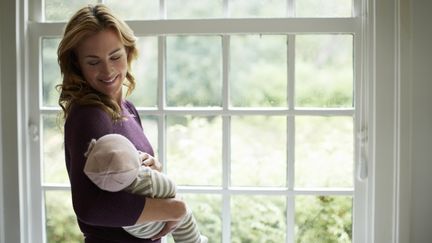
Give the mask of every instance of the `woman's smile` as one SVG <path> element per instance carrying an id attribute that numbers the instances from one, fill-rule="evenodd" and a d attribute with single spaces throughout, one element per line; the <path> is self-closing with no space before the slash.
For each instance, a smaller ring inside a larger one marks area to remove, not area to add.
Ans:
<path id="1" fill-rule="evenodd" d="M 118 75 L 115 76 L 111 78 L 108 78 L 100 79 L 100 81 L 107 84 L 111 84 L 115 82 L 114 81 L 118 78 Z"/>

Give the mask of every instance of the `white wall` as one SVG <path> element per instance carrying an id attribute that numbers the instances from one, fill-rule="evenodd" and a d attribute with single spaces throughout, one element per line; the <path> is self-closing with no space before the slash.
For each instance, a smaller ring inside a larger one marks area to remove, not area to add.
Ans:
<path id="1" fill-rule="evenodd" d="M 411 0 L 412 8 L 412 90 L 413 94 L 412 101 L 412 164 L 411 166 L 412 174 L 411 231 L 411 243 L 428 243 L 432 242 L 432 139 L 432 36 L 432 1 L 428 0 Z"/>
<path id="2" fill-rule="evenodd" d="M 18 118 L 17 114 L 18 100 L 17 94 L 18 88 L 17 74 L 16 35 L 16 2 L 11 0 L 0 1 L 0 47 L 1 51 L 0 62 L 1 67 L 0 80 L 0 92 L 1 128 L 1 147 L 2 152 L 1 157 L 2 167 L 0 176 L 2 189 L 1 190 L 4 210 L 2 216 L 4 220 L 2 236 L 4 243 L 16 243 L 20 242 L 20 211 L 19 207 L 20 203 L 19 194 L 19 167 L 18 162 L 19 158 L 18 147 Z"/>

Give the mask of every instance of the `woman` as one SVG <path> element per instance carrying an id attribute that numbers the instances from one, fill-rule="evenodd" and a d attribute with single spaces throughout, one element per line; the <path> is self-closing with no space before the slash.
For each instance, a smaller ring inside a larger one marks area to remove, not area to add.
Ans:
<path id="1" fill-rule="evenodd" d="M 71 185 L 73 206 L 86 243 L 133 242 L 154 242 L 149 239 L 145 240 L 133 237 L 123 230 L 122 226 L 128 226 L 150 221 L 167 221 L 166 225 L 154 239 L 160 238 L 173 230 L 186 212 L 186 207 L 184 202 L 177 198 L 169 199 L 153 199 L 125 192 L 107 192 L 100 189 L 90 181 L 83 171 L 85 160 L 84 154 L 91 140 L 99 138 L 107 134 L 117 133 L 126 137 L 141 151 L 153 155 L 153 150 L 142 130 L 140 118 L 133 104 L 123 99 L 123 86 L 127 88 L 126 94 L 130 94 L 135 85 L 135 81 L 130 72 L 131 62 L 138 56 L 135 44 L 136 39 L 131 29 L 122 21 L 114 16 L 106 6 L 100 4 L 82 8 L 72 17 L 66 26 L 63 37 L 58 48 L 58 60 L 63 78 L 62 83 L 59 87 L 60 93 L 59 103 L 64 113 L 65 123 L 64 127 L 66 164 Z M 160 171 L 162 166 L 157 160 L 150 156 L 143 162 L 148 166 Z"/>

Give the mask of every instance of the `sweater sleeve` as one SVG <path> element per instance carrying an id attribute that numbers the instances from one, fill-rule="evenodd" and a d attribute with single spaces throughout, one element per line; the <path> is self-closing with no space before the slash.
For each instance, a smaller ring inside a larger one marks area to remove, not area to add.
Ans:
<path id="1" fill-rule="evenodd" d="M 117 227 L 134 225 L 143 209 L 145 204 L 145 197 L 128 193 L 123 191 L 117 192 L 113 192 L 103 191 L 90 181 L 83 171 L 86 159 L 84 155 L 92 138 L 98 139 L 102 136 L 113 132 L 113 123 L 108 115 L 103 111 L 95 107 L 87 106 L 89 107 L 80 107 L 71 111 L 65 124 L 65 146 L 66 160 L 71 186 L 73 206 L 76 214 L 79 219 L 86 224 L 98 226 Z"/>

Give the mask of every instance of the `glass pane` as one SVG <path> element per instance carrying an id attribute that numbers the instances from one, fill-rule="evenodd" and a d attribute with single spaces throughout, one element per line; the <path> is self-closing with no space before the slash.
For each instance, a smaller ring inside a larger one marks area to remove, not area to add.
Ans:
<path id="1" fill-rule="evenodd" d="M 156 159 L 157 158 L 159 158 L 158 154 L 158 118 L 159 117 L 140 114 L 141 121 L 143 128 L 143 130 L 152 147 L 154 151 Z"/>
<path id="2" fill-rule="evenodd" d="M 275 107 L 287 105 L 287 36 L 267 36 L 251 35 L 249 36 L 232 36 L 230 43 L 230 65 L 231 105 L 236 106 Z"/>
<path id="3" fill-rule="evenodd" d="M 260 116 L 246 116 L 244 117 L 232 117 L 231 124 L 231 181 L 233 186 L 285 186 L 286 182 L 286 118 L 273 116 L 272 117 Z"/>
<path id="4" fill-rule="evenodd" d="M 295 0 L 295 6 L 296 16 L 299 17 L 352 17 L 352 6 L 353 0 L 324 0 L 326 1 L 318 0 Z"/>
<path id="5" fill-rule="evenodd" d="M 72 200 L 69 191 L 45 191 L 45 197 L 46 231 L 47 243 L 51 243 L 66 242 L 75 243 L 84 242 L 83 236 L 79 229 L 75 215 L 72 206 Z"/>
<path id="6" fill-rule="evenodd" d="M 99 1 L 95 0 L 76 0 L 72 1 L 68 0 L 44 0 L 43 3 L 45 3 L 44 8 L 45 6 L 45 20 L 48 21 L 54 21 L 58 22 L 65 21 L 65 22 L 69 20 L 72 16 L 77 11 L 88 4 L 95 4 Z"/>
<path id="7" fill-rule="evenodd" d="M 196 194 L 182 194 L 181 196 L 185 201 L 188 206 L 192 211 L 195 218 L 197 222 L 198 227 L 202 235 L 207 237 L 211 243 L 222 243 L 222 214 L 221 210 L 222 206 L 222 199 L 220 195 Z M 168 237 L 168 243 L 175 243 L 170 235 Z"/>
<path id="8" fill-rule="evenodd" d="M 69 184 L 69 180 L 66 168 L 65 163 L 63 140 L 63 134 L 60 130 L 60 124 L 57 115 L 45 115 L 42 117 L 43 129 L 43 135 L 41 144 L 43 153 L 42 163 L 43 169 L 43 181 L 46 183 L 64 183 Z"/>
<path id="9" fill-rule="evenodd" d="M 233 196 L 231 199 L 231 242 L 235 243 L 248 242 L 257 242 L 276 243 L 285 242 L 286 234 L 286 197 L 282 196 L 245 196 Z"/>
<path id="10" fill-rule="evenodd" d="M 221 117 L 203 117 L 181 116 L 169 116 L 167 119 L 167 171 L 170 177 L 179 185 L 200 185 L 221 186 L 222 170 L 222 122 Z"/>
<path id="11" fill-rule="evenodd" d="M 42 41 L 42 94 L 43 106 L 58 106 L 59 93 L 56 89 L 55 86 L 62 83 L 61 75 L 59 66 L 57 60 L 57 48 L 61 39 L 55 38 L 43 38 Z"/>
<path id="12" fill-rule="evenodd" d="M 223 0 L 202 0 L 198 1 L 194 0 L 166 0 L 167 18 L 172 19 L 181 19 L 214 18 L 223 18 Z"/>
<path id="13" fill-rule="evenodd" d="M 296 106 L 305 107 L 353 107 L 353 39 L 352 35 L 296 35 L 296 63 L 295 68 L 296 72 L 295 76 L 296 80 L 295 90 L 296 94 L 295 100 Z"/>
<path id="14" fill-rule="evenodd" d="M 159 0 L 126 0 L 128 1 L 120 0 L 104 0 L 105 4 L 111 8 L 118 16 L 124 20 L 130 20 L 151 19 L 159 19 Z"/>
<path id="15" fill-rule="evenodd" d="M 136 80 L 136 86 L 133 92 L 127 99 L 133 103 L 138 107 L 156 107 L 157 103 L 158 72 L 158 44 L 157 37 L 139 37 L 137 44 L 139 55 L 138 59 L 132 65 L 132 73 Z"/>
<path id="16" fill-rule="evenodd" d="M 286 17 L 286 0 L 229 0 L 229 7 L 230 17 L 236 18 L 255 17 Z"/>
<path id="17" fill-rule="evenodd" d="M 211 36 L 179 36 L 175 37 L 167 37 L 167 70 L 166 74 L 167 82 L 167 102 L 168 106 L 221 106 L 221 95 L 222 79 L 221 68 L 222 58 L 221 37 Z"/>
<path id="18" fill-rule="evenodd" d="M 297 196 L 295 202 L 295 243 L 301 243 L 305 242 L 324 243 L 334 242 L 343 243 L 350 243 L 352 240 L 352 197 L 346 196 Z"/>
<path id="19" fill-rule="evenodd" d="M 295 169 L 296 173 L 295 178 L 295 187 L 353 187 L 353 181 L 354 154 L 353 119 L 350 117 L 297 117 L 295 121 L 295 128 L 296 132 L 295 137 Z"/>

